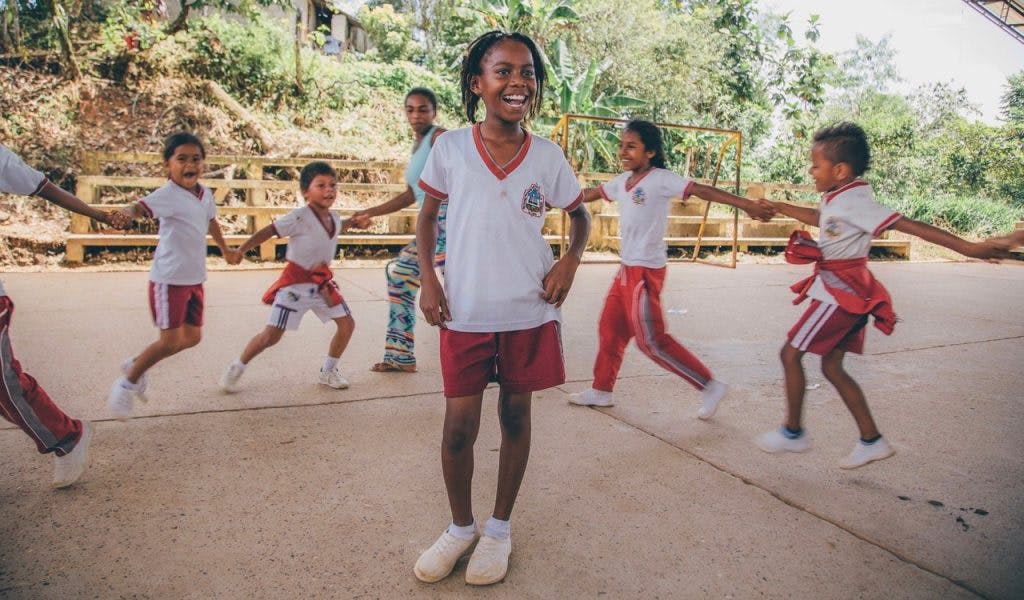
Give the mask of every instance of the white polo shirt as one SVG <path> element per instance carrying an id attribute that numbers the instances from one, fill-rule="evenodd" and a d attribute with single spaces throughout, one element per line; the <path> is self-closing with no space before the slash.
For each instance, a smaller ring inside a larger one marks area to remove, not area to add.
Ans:
<path id="1" fill-rule="evenodd" d="M 834 260 L 860 258 L 868 256 L 873 238 L 892 226 L 903 215 L 876 202 L 870 184 L 863 180 L 857 179 L 842 187 L 824 195 L 819 206 L 819 233 L 818 246 L 821 251 L 823 260 Z M 838 303 L 822 282 L 822 277 L 828 277 L 830 286 L 845 289 L 850 289 L 834 276 L 822 270 L 808 291 L 808 297 L 830 304 Z"/>
<path id="2" fill-rule="evenodd" d="M 28 166 L 15 154 L 4 145 L 0 144 L 0 192 L 23 195 L 33 195 L 39 192 L 47 180 L 42 173 Z"/>
<path id="3" fill-rule="evenodd" d="M 665 267 L 667 260 L 667 246 L 665 238 L 671 201 L 677 198 L 684 200 L 688 197 L 692 181 L 666 169 L 652 168 L 630 187 L 627 183 L 632 172 L 625 172 L 599 187 L 600 193 L 606 200 L 618 203 L 619 212 L 620 254 L 622 264 L 629 266 L 639 266 L 651 268 Z"/>
<path id="4" fill-rule="evenodd" d="M 150 278 L 153 282 L 174 285 L 194 285 L 206 281 L 207 234 L 210 221 L 216 218 L 216 207 L 212 193 L 207 187 L 200 186 L 201 192 L 199 196 L 169 180 L 166 184 L 145 197 L 139 202 L 150 218 L 159 220 L 159 240 L 154 256 Z"/>
<path id="5" fill-rule="evenodd" d="M 273 226 L 278 237 L 289 237 L 286 253 L 286 259 L 309 271 L 323 263 L 329 266 L 335 255 L 337 246 L 336 236 L 340 230 L 341 220 L 335 213 L 330 213 L 332 221 L 332 230 L 328 231 L 309 205 L 308 205 L 292 211 L 274 221 Z"/>
<path id="6" fill-rule="evenodd" d="M 521 149 L 507 165 L 498 166 L 484 147 L 478 125 L 447 132 L 437 139 L 422 173 L 419 185 L 427 194 L 442 200 L 447 199 L 445 289 L 452 320 L 445 325 L 451 330 L 469 332 L 498 332 L 530 329 L 551 321 L 561 321 L 560 311 L 542 299 L 544 277 L 554 264 L 552 251 L 542 232 L 547 206 L 573 211 L 582 201 L 581 189 L 561 149 L 551 141 L 528 133 Z"/>

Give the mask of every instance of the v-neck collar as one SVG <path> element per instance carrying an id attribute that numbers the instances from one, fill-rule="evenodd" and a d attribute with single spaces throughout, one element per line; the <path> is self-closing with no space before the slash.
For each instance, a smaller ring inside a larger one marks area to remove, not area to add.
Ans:
<path id="1" fill-rule="evenodd" d="M 203 200 L 205 193 L 204 187 L 200 184 L 197 184 L 197 189 L 193 190 L 188 189 L 169 178 L 168 177 L 168 181 L 180 189 L 185 191 L 200 201 Z"/>
<path id="2" fill-rule="evenodd" d="M 629 176 L 625 183 L 625 190 L 628 192 L 632 191 L 640 182 L 653 172 L 658 167 L 652 167 L 645 172 L 637 179 L 630 184 L 629 181 Z"/>
<path id="3" fill-rule="evenodd" d="M 310 211 L 313 215 L 316 220 L 322 227 L 329 238 L 333 238 L 336 234 L 335 227 L 335 221 L 329 210 L 327 215 L 330 216 L 331 228 L 330 230 L 324 222 L 312 207 L 308 203 L 306 206 Z"/>
<path id="4" fill-rule="evenodd" d="M 824 199 L 825 204 L 829 203 L 837 196 L 843 192 L 858 187 L 869 185 L 868 182 L 861 179 L 855 179 L 843 186 L 825 194 Z"/>
<path id="5" fill-rule="evenodd" d="M 472 129 L 473 139 L 480 158 L 492 173 L 496 177 L 500 180 L 504 179 L 509 175 L 523 162 L 530 147 L 532 135 L 524 130 L 525 137 L 523 142 L 516 154 L 509 162 L 504 165 L 498 165 L 485 147 L 480 129 L 480 124 L 478 123 L 473 125 Z"/>

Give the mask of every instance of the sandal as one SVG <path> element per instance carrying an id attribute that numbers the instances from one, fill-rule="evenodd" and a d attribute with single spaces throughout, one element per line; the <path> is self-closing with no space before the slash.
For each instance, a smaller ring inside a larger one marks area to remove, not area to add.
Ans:
<path id="1" fill-rule="evenodd" d="M 409 365 L 403 365 L 387 361 L 382 361 L 373 365 L 370 370 L 374 372 L 396 372 L 413 373 L 417 371 L 417 368 L 415 364 Z"/>

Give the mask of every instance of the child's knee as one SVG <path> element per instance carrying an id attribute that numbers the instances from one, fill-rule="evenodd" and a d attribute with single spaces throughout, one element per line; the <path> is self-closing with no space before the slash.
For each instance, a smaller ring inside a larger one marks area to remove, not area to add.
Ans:
<path id="1" fill-rule="evenodd" d="M 336 320 L 337 330 L 340 333 L 349 333 L 353 332 L 355 327 L 355 323 L 354 318 L 350 315 L 340 318 Z"/>
<path id="2" fill-rule="evenodd" d="M 467 423 L 458 423 L 445 428 L 443 443 L 445 451 L 449 454 L 457 454 L 467 449 L 473 447 L 475 440 L 475 436 L 473 428 Z"/>
<path id="3" fill-rule="evenodd" d="M 787 342 L 781 349 L 779 353 L 780 359 L 784 365 L 799 365 L 803 356 L 803 352 L 794 347 Z"/>
<path id="4" fill-rule="evenodd" d="M 826 379 L 833 383 L 846 375 L 843 368 L 842 357 L 835 357 L 828 355 L 822 358 L 821 366 L 821 370 Z"/>
<path id="5" fill-rule="evenodd" d="M 509 405 L 504 405 L 499 413 L 499 417 L 502 428 L 505 434 L 512 437 L 517 437 L 530 427 L 530 412 L 528 407 Z"/>
<path id="6" fill-rule="evenodd" d="M 261 342 L 264 347 L 269 347 L 274 345 L 282 339 L 284 331 L 285 330 L 274 327 L 268 327 L 261 333 Z"/>

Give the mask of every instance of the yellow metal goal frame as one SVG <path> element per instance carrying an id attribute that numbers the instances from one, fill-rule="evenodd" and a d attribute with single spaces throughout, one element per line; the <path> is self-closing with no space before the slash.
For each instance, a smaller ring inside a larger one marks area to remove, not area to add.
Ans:
<path id="1" fill-rule="evenodd" d="M 736 144 L 734 193 L 740 195 L 740 177 L 742 154 L 742 132 L 735 130 L 658 122 L 654 124 L 660 128 L 717 134 L 725 138 L 719 149 L 711 185 L 717 186 L 725 154 L 729 147 Z M 571 132 L 570 123 L 576 121 L 624 125 L 630 120 L 624 119 L 567 113 L 561 116 L 548 136 L 559 144 L 568 158 L 568 152 Z M 704 200 L 705 206 L 692 256 L 688 260 L 692 262 L 699 262 L 716 266 L 726 266 L 719 263 L 698 259 L 699 254 L 709 214 L 710 202 Z M 735 268 L 737 262 L 739 210 L 732 206 L 733 218 L 732 239 L 730 268 Z M 566 248 L 566 216 L 563 211 L 560 249 L 563 254 Z"/>

